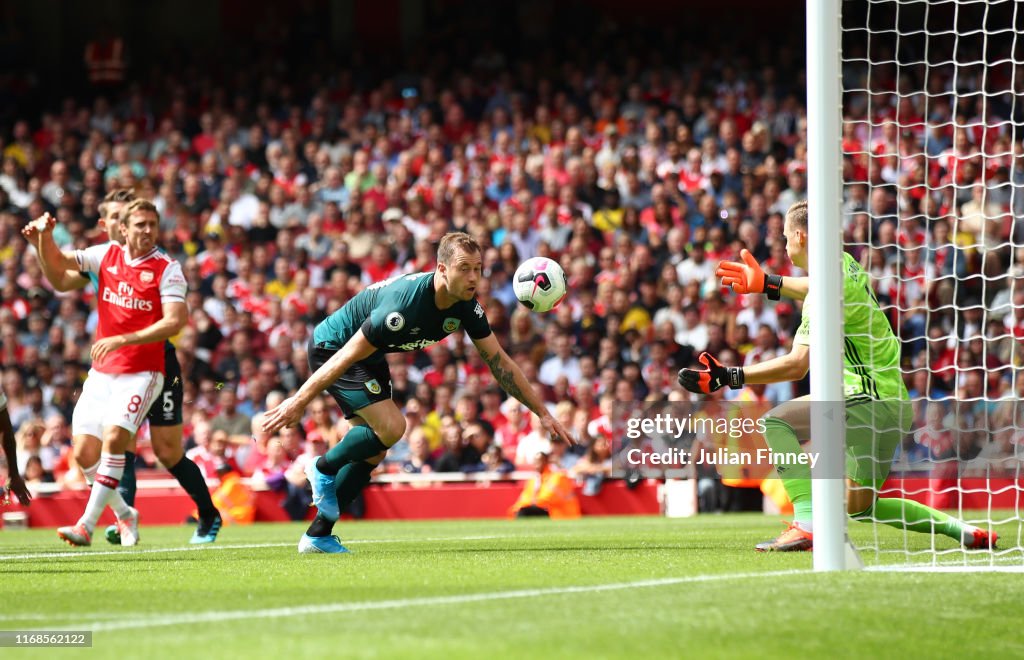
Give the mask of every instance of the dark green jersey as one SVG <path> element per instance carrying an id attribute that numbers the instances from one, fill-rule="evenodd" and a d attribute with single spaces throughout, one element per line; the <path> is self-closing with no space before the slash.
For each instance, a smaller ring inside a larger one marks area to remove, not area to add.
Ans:
<path id="1" fill-rule="evenodd" d="M 482 339 L 492 333 L 483 308 L 476 299 L 466 302 L 461 301 L 444 310 L 436 308 L 433 272 L 394 277 L 367 287 L 315 328 L 312 340 L 318 345 L 328 349 L 338 350 L 361 328 L 364 335 L 378 350 L 365 361 L 370 362 L 384 361 L 384 353 L 419 350 L 437 343 L 462 327 L 472 339 Z"/>

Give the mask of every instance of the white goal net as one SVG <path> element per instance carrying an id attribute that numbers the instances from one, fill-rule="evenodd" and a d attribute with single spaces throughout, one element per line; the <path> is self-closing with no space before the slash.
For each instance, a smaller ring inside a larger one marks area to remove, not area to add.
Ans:
<path id="1" fill-rule="evenodd" d="M 1024 37 L 1024 5 L 1010 0 L 847 0 L 842 3 L 843 195 L 842 217 L 845 247 L 869 272 L 876 296 L 902 343 L 902 371 L 913 402 L 914 430 L 901 442 L 881 497 L 905 497 L 944 511 L 979 528 L 996 530 L 1000 537 L 996 551 L 970 551 L 940 535 L 898 530 L 875 514 L 869 541 L 855 533 L 863 557 L 875 563 L 1002 566 L 1023 565 L 1021 465 L 1024 455 L 1024 219 L 1024 107 Z"/>

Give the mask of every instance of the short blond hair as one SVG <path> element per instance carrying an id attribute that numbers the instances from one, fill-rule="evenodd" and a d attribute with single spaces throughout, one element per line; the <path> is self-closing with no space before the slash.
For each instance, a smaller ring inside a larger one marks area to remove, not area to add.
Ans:
<path id="1" fill-rule="evenodd" d="M 454 259 L 458 252 L 475 253 L 480 253 L 481 249 L 479 243 L 468 234 L 461 232 L 452 232 L 443 236 L 439 244 L 437 257 L 439 262 L 448 266 L 452 265 Z"/>
<path id="2" fill-rule="evenodd" d="M 101 217 L 105 219 L 109 218 L 110 203 L 129 203 L 134 202 L 137 198 L 135 194 L 131 189 L 122 188 L 111 191 L 104 197 L 102 202 L 97 206 Z"/>
<path id="3" fill-rule="evenodd" d="M 127 224 L 129 218 L 133 213 L 146 212 L 153 213 L 159 222 L 160 216 L 158 209 L 151 201 L 144 199 L 135 199 L 124 209 L 119 220 L 122 224 Z"/>
<path id="4" fill-rule="evenodd" d="M 806 233 L 808 229 L 808 202 L 805 200 L 795 203 L 789 208 L 786 215 L 795 228 L 799 229 Z"/>

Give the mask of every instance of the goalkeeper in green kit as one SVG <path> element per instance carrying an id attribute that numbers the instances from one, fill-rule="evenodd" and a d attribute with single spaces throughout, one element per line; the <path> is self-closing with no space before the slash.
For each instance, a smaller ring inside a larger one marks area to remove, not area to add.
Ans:
<path id="1" fill-rule="evenodd" d="M 947 535 L 971 549 L 996 548 L 997 533 L 980 529 L 912 500 L 877 497 L 887 476 L 896 448 L 912 425 L 913 413 L 900 369 L 900 344 L 874 296 L 868 275 L 851 255 L 844 253 L 842 262 L 844 297 L 844 391 L 847 421 L 846 454 L 847 513 L 857 520 L 875 520 L 898 528 Z M 799 380 L 809 372 L 810 319 L 807 303 L 790 354 L 746 367 L 726 367 L 706 351 L 697 358 L 704 368 L 680 370 L 679 383 L 691 392 L 709 394 L 727 385 L 735 389 L 751 384 L 766 384 Z M 758 551 L 791 551 L 812 550 L 813 542 L 810 466 L 797 464 L 776 468 L 794 508 L 794 520 L 778 538 L 756 545 Z M 765 294 L 774 301 L 783 296 L 804 301 L 811 279 L 766 275 L 752 255 L 743 249 L 743 263 L 723 261 L 716 272 L 724 284 L 740 294 Z M 801 443 L 810 439 L 811 404 L 808 397 L 801 397 L 774 408 L 764 419 L 766 443 L 772 452 L 796 456 L 801 450 Z M 788 254 L 793 264 L 807 271 L 808 203 L 800 201 L 787 211 L 784 228 Z"/>

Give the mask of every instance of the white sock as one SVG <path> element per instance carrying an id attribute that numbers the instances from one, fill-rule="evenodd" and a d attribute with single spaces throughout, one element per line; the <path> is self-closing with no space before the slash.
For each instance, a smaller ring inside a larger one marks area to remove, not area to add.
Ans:
<path id="1" fill-rule="evenodd" d="M 91 533 L 94 529 L 102 512 L 113 495 L 117 494 L 116 489 L 124 471 L 125 461 L 124 454 L 112 454 L 102 453 L 100 462 L 85 511 L 78 523 L 85 526 Z M 119 497 L 122 507 L 124 504 L 123 499 Z"/>
<path id="2" fill-rule="evenodd" d="M 95 481 L 96 474 L 99 467 L 99 461 L 97 463 L 89 467 L 83 467 L 82 469 L 87 485 L 92 486 Z"/>
<path id="3" fill-rule="evenodd" d="M 798 528 L 808 533 L 813 533 L 813 523 L 809 521 L 797 521 L 793 524 Z"/>
<path id="4" fill-rule="evenodd" d="M 119 490 L 115 489 L 108 500 L 108 504 L 114 512 L 119 520 L 125 518 L 131 512 L 131 508 L 125 501 Z"/>

